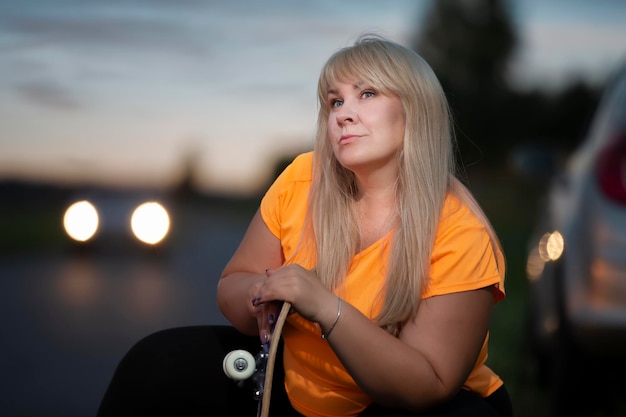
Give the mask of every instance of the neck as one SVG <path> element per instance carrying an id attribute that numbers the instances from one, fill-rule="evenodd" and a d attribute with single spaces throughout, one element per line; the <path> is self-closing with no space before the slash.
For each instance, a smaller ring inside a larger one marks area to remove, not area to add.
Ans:
<path id="1" fill-rule="evenodd" d="M 394 204 L 396 196 L 397 172 L 388 172 L 388 170 L 377 170 L 366 174 L 355 172 L 356 183 L 359 193 L 360 201 L 376 203 L 385 201 Z"/>
<path id="2" fill-rule="evenodd" d="M 355 206 L 360 238 L 360 250 L 368 247 L 388 233 L 392 229 L 397 226 L 398 220 L 396 193 L 396 189 L 394 184 L 385 183 L 387 184 L 381 187 L 370 186 L 366 187 L 359 186 L 360 197 Z"/>

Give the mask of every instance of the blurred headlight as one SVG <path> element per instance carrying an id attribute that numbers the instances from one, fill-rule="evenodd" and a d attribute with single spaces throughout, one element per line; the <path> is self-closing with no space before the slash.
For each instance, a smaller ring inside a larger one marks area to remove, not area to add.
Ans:
<path id="1" fill-rule="evenodd" d="M 65 230 L 69 237 L 80 242 L 84 242 L 92 238 L 98 229 L 99 221 L 98 213 L 95 208 L 90 202 L 83 200 L 73 204 L 66 210 L 63 221 Z"/>
<path id="2" fill-rule="evenodd" d="M 538 248 L 534 248 L 530 253 L 527 260 L 526 270 L 528 278 L 532 281 L 538 280 L 543 272 L 545 266 L 545 262 L 539 252 Z"/>
<path id="3" fill-rule="evenodd" d="M 558 260 L 562 255 L 564 251 L 564 237 L 557 231 L 544 234 L 540 240 L 538 246 L 531 251 L 527 260 L 526 270 L 528 278 L 532 281 L 538 280 L 543 272 L 544 271 L 545 263 Z"/>
<path id="4" fill-rule="evenodd" d="M 564 240 L 562 236 L 558 231 L 553 231 L 555 232 L 545 234 L 540 241 L 538 249 L 541 257 L 545 262 L 554 261 L 560 258 L 563 252 L 564 248 Z"/>
<path id="5" fill-rule="evenodd" d="M 137 207 L 134 211 L 131 218 L 131 228 L 133 233 L 137 239 L 147 244 L 154 245 L 162 241 L 168 233 L 170 226 L 170 220 L 167 210 L 160 204 L 156 202 L 146 202 Z"/>

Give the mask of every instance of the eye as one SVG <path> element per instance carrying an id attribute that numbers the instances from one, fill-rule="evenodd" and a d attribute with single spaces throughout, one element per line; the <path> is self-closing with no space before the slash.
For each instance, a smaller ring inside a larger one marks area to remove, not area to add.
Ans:
<path id="1" fill-rule="evenodd" d="M 362 92 L 361 95 L 362 98 L 368 98 L 373 97 L 377 94 L 373 91 L 371 90 L 366 90 Z"/>
<path id="2" fill-rule="evenodd" d="M 343 104 L 343 100 L 335 98 L 331 99 L 330 100 L 330 106 L 331 108 L 335 108 L 339 107 Z"/>

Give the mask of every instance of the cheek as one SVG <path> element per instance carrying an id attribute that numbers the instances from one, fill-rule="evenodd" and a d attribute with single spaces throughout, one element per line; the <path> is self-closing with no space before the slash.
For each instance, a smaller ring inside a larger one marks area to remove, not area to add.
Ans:
<path id="1" fill-rule="evenodd" d="M 334 120 L 334 118 L 329 117 L 327 123 L 327 135 L 328 139 L 334 147 L 337 143 L 338 139 L 341 134 L 341 129 Z"/>
<path id="2" fill-rule="evenodd" d="M 395 137 L 399 136 L 404 136 L 405 124 L 404 114 L 389 110 L 381 115 L 376 121 L 376 125 L 386 128 L 388 135 Z"/>
<path id="3" fill-rule="evenodd" d="M 404 136 L 405 129 L 406 125 L 406 120 L 403 112 L 401 108 L 400 109 L 392 113 L 390 119 L 390 125 L 393 126 L 394 132 L 397 135 Z"/>
<path id="4" fill-rule="evenodd" d="M 336 132 L 338 128 L 335 117 L 331 114 L 329 114 L 329 116 L 327 118 L 327 130 L 330 135 L 332 132 Z"/>
<path id="5" fill-rule="evenodd" d="M 396 125 L 397 133 L 402 137 L 404 137 L 404 135 L 406 127 L 406 121 L 403 115 L 402 115 L 397 118 Z"/>

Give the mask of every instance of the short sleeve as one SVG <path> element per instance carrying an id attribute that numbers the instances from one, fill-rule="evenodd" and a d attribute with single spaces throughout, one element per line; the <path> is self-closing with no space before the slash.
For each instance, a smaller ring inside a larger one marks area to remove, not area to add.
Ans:
<path id="1" fill-rule="evenodd" d="M 492 285 L 496 288 L 494 296 L 497 302 L 504 298 L 504 263 L 499 248 L 494 249 L 488 232 L 486 228 L 471 211 L 467 206 L 463 204 L 454 197 L 449 196 L 446 202 L 437 234 L 431 257 L 430 273 L 423 292 L 423 298 L 457 292 L 474 290 Z"/>
<path id="2" fill-rule="evenodd" d="M 261 201 L 260 208 L 261 217 L 271 233 L 280 239 L 286 256 L 293 254 L 300 238 L 308 203 L 308 194 L 310 189 L 313 154 L 309 152 L 297 156 L 291 164 L 287 166 L 268 189 Z"/>

